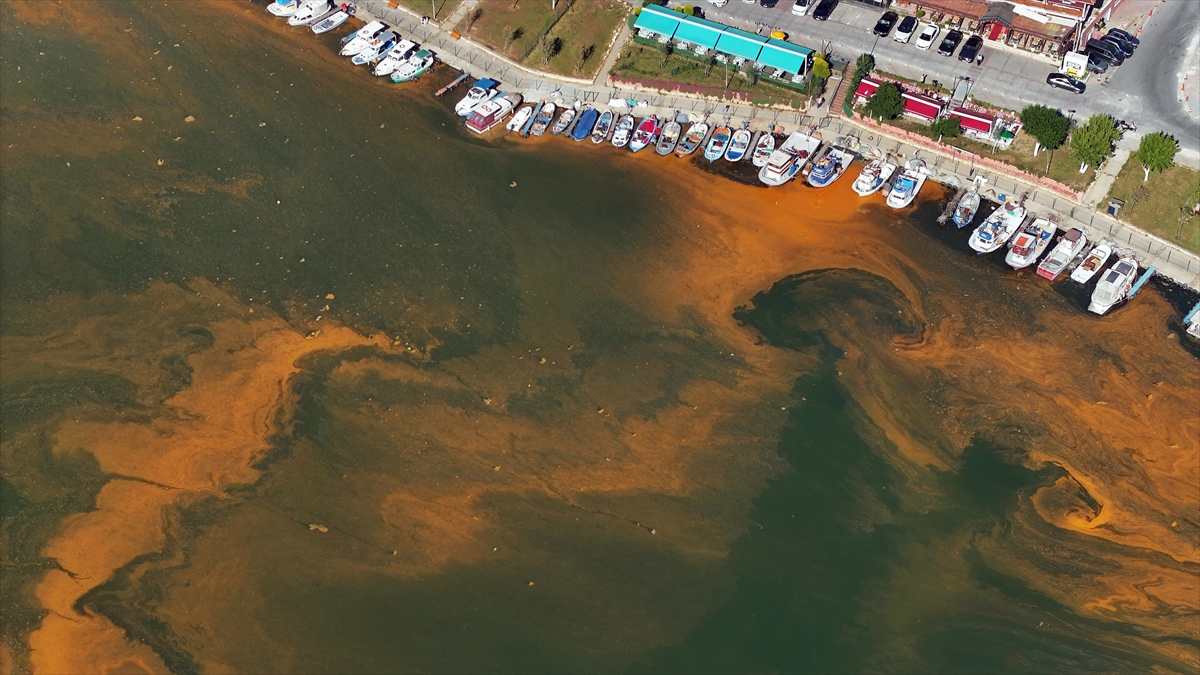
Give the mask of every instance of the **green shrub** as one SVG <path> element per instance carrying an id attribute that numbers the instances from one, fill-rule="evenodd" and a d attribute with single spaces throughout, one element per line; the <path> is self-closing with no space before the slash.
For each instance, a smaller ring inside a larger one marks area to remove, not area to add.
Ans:
<path id="1" fill-rule="evenodd" d="M 929 132 L 930 136 L 934 138 L 942 137 L 949 138 L 957 137 L 961 135 L 961 125 L 958 119 L 954 118 L 943 118 L 935 121 L 930 125 Z"/>

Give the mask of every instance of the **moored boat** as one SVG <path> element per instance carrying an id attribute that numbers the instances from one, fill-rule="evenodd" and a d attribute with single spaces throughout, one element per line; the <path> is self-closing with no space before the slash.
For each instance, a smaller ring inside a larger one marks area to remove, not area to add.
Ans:
<path id="1" fill-rule="evenodd" d="M 672 120 L 665 124 L 663 128 L 655 148 L 656 153 L 662 156 L 666 156 L 672 153 L 677 146 L 682 130 L 682 126 L 677 120 Z"/>
<path id="2" fill-rule="evenodd" d="M 1020 227 L 1026 216 L 1026 211 L 1022 204 L 1015 202 L 1006 202 L 1000 206 L 972 233 L 969 242 L 971 248 L 981 254 L 990 253 L 1003 247 Z"/>
<path id="3" fill-rule="evenodd" d="M 928 176 L 928 170 L 923 160 L 913 159 L 907 162 L 905 168 L 900 176 L 895 182 L 886 199 L 887 205 L 896 209 L 905 208 L 912 204 Z"/>
<path id="4" fill-rule="evenodd" d="M 570 108 L 566 108 L 561 114 L 556 122 L 551 129 L 552 135 L 559 135 L 568 127 L 575 117 L 578 112 L 574 107 Z"/>
<path id="5" fill-rule="evenodd" d="M 710 128 L 706 121 L 692 124 L 682 138 L 675 151 L 676 156 L 682 158 L 694 153 L 702 143 Z"/>
<path id="6" fill-rule="evenodd" d="M 277 0 L 267 5 L 267 11 L 277 17 L 289 17 L 293 15 L 302 8 L 300 0 Z"/>
<path id="7" fill-rule="evenodd" d="M 536 105 L 526 105 L 516 112 L 506 125 L 506 129 L 511 132 L 519 132 L 526 124 L 536 109 Z"/>
<path id="8" fill-rule="evenodd" d="M 807 178 L 807 182 L 810 186 L 818 188 L 827 187 L 841 177 L 853 160 L 854 155 L 843 148 L 834 145 L 827 148 L 825 152 L 816 160 Z"/>
<path id="9" fill-rule="evenodd" d="M 725 125 L 721 125 L 715 129 L 711 137 L 705 150 L 704 157 L 710 162 L 715 161 L 723 156 L 727 148 L 732 133 L 729 127 Z"/>
<path id="10" fill-rule="evenodd" d="M 467 128 L 475 133 L 482 134 L 500 124 L 520 103 L 522 99 L 521 94 L 511 93 L 503 93 L 475 107 L 467 119 L 466 124 Z"/>
<path id="11" fill-rule="evenodd" d="M 1080 264 L 1072 273 L 1070 278 L 1078 283 L 1087 283 L 1104 265 L 1113 252 L 1113 246 L 1107 241 L 1102 241 L 1091 250 Z"/>
<path id="12" fill-rule="evenodd" d="M 880 190 L 883 185 L 892 177 L 898 166 L 883 159 L 876 159 L 867 164 L 861 171 L 852 186 L 853 190 L 860 196 L 868 196 Z"/>
<path id="13" fill-rule="evenodd" d="M 604 142 L 612 129 L 614 118 L 614 114 L 610 111 L 605 111 L 600 115 L 592 132 L 591 139 L 594 144 L 600 144 Z"/>
<path id="14" fill-rule="evenodd" d="M 752 134 L 744 125 L 743 128 L 738 130 L 731 135 L 725 155 L 725 159 L 730 162 L 737 162 L 744 158 L 749 148 Z"/>
<path id="15" fill-rule="evenodd" d="M 1138 270 L 1137 261 L 1130 256 L 1123 256 L 1109 269 L 1103 274 L 1092 295 L 1088 310 L 1098 315 L 1103 315 L 1118 303 L 1124 300 L 1133 284 Z"/>
<path id="16" fill-rule="evenodd" d="M 292 16 L 288 18 L 288 24 L 292 26 L 306 25 L 315 21 L 325 14 L 329 12 L 331 7 L 329 0 L 307 0 Z"/>
<path id="17" fill-rule="evenodd" d="M 385 56 L 388 51 L 399 42 L 400 37 L 395 31 L 389 30 L 382 33 L 370 42 L 367 47 L 352 57 L 351 61 L 353 65 L 363 65 Z"/>
<path id="18" fill-rule="evenodd" d="M 311 30 L 316 34 L 322 34 L 336 28 L 349 19 L 349 13 L 340 10 L 323 18 L 311 26 Z"/>
<path id="19" fill-rule="evenodd" d="M 1071 228 L 1061 237 L 1056 245 L 1037 267 L 1037 274 L 1052 281 L 1081 253 L 1087 244 L 1087 236 L 1080 228 Z"/>
<path id="20" fill-rule="evenodd" d="M 377 76 L 388 76 L 395 72 L 417 49 L 418 45 L 410 40 L 401 40 L 392 47 L 384 57 L 380 59 L 374 68 L 373 73 Z"/>
<path id="21" fill-rule="evenodd" d="M 1016 269 L 1022 269 L 1032 264 L 1045 251 L 1057 230 L 1057 225 L 1046 218 L 1037 218 L 1020 230 L 1014 238 L 1005 259 L 1005 263 Z"/>
<path id="22" fill-rule="evenodd" d="M 394 71 L 391 76 L 392 81 L 398 83 L 415 81 L 423 74 L 431 69 L 437 61 L 434 53 L 426 49 L 420 49 L 413 54 L 398 67 Z"/>
<path id="23" fill-rule="evenodd" d="M 496 95 L 496 88 L 500 82 L 493 79 L 487 78 L 483 78 L 476 81 L 460 101 L 455 104 L 455 113 L 464 117 L 470 114 L 472 108 L 480 103 L 493 97 Z M 554 104 L 550 104 L 552 108 Z"/>
<path id="24" fill-rule="evenodd" d="M 816 138 L 800 132 L 794 132 L 779 146 L 771 153 L 766 164 L 760 169 L 759 180 L 769 186 L 779 186 L 791 180 L 807 163 L 822 143 Z"/>
<path id="25" fill-rule="evenodd" d="M 542 136 L 549 126 L 557 109 L 556 104 L 547 100 L 535 117 L 532 125 L 530 129 L 530 134 L 536 137 Z"/>
<path id="26" fill-rule="evenodd" d="M 763 131 L 755 144 L 751 159 L 753 165 L 760 168 L 766 165 L 768 159 L 775 147 L 775 139 L 774 134 L 769 131 Z"/>
<path id="27" fill-rule="evenodd" d="M 661 124 L 655 115 L 650 115 L 639 123 L 630 140 L 629 145 L 630 150 L 635 153 L 654 143 L 658 135 L 661 128 Z"/>
<path id="28" fill-rule="evenodd" d="M 963 195 L 955 207 L 952 218 L 958 228 L 962 228 L 968 226 L 973 220 L 978 210 L 981 200 L 979 193 L 975 190 L 971 190 Z"/>
<path id="29" fill-rule="evenodd" d="M 366 24 L 356 32 L 351 34 L 345 38 L 341 48 L 339 54 L 343 56 L 354 56 L 366 49 L 376 37 L 388 29 L 387 24 L 379 21 L 373 21 Z"/>
<path id="30" fill-rule="evenodd" d="M 632 115 L 626 113 L 618 121 L 612 137 L 611 142 L 614 147 L 621 148 L 627 145 L 633 132 L 635 121 Z"/>
<path id="31" fill-rule="evenodd" d="M 595 124 L 599 117 L 599 111 L 593 108 L 589 107 L 581 113 L 577 122 L 571 132 L 571 139 L 578 142 L 588 138 Z"/>

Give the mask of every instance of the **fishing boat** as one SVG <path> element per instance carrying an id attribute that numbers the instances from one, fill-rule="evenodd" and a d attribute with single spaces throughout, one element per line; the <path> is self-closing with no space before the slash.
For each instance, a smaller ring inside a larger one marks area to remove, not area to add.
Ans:
<path id="1" fill-rule="evenodd" d="M 639 123 L 630 140 L 629 145 L 630 150 L 635 153 L 654 143 L 662 127 L 658 119 L 655 115 L 650 115 Z"/>
<path id="2" fill-rule="evenodd" d="M 1018 202 L 1006 202 L 1000 206 L 972 233 L 969 242 L 971 248 L 981 254 L 990 253 L 1002 247 L 1020 227 L 1026 216 L 1026 209 Z"/>
<path id="3" fill-rule="evenodd" d="M 677 147 L 682 130 L 682 126 L 677 120 L 670 120 L 663 128 L 655 148 L 656 153 L 662 156 L 670 155 Z"/>
<path id="4" fill-rule="evenodd" d="M 516 112 L 506 125 L 506 129 L 511 132 L 519 132 L 526 124 L 536 109 L 536 105 L 526 105 Z"/>
<path id="5" fill-rule="evenodd" d="M 391 76 L 392 81 L 398 83 L 415 81 L 423 74 L 429 71 L 437 61 L 434 53 L 426 49 L 420 49 L 411 56 L 394 71 Z"/>
<path id="6" fill-rule="evenodd" d="M 522 98 L 520 94 L 512 93 L 503 93 L 498 96 L 483 103 L 474 108 L 472 112 L 468 117 L 466 123 L 467 128 L 475 133 L 482 134 L 503 122 L 521 102 Z"/>
<path id="7" fill-rule="evenodd" d="M 836 145 L 832 145 L 816 160 L 807 178 L 807 182 L 810 186 L 818 188 L 827 187 L 840 178 L 854 159 L 854 154 Z"/>
<path id="8" fill-rule="evenodd" d="M 394 72 L 414 53 L 418 46 L 417 44 L 409 40 L 401 40 L 393 47 L 388 52 L 385 57 L 379 60 L 373 71 L 374 75 L 379 76 L 386 76 L 390 75 Z"/>
<path id="9" fill-rule="evenodd" d="M 599 116 L 599 111 L 593 108 L 589 107 L 582 112 L 577 123 L 571 133 L 571 139 L 577 142 L 582 141 L 590 136 L 592 130 Z"/>
<path id="10" fill-rule="evenodd" d="M 340 10 L 328 16 L 327 16 L 311 26 L 311 30 L 316 34 L 322 34 L 338 27 L 348 19 L 350 15 L 344 11 Z"/>
<path id="11" fill-rule="evenodd" d="M 908 161 L 904 170 L 893 186 L 886 200 L 887 205 L 897 209 L 904 208 L 912 204 L 928 176 L 928 170 L 923 160 L 913 159 Z"/>
<path id="12" fill-rule="evenodd" d="M 761 133 L 753 151 L 751 160 L 753 165 L 760 168 L 766 165 L 769 157 L 775 147 L 775 138 L 773 133 L 767 131 Z"/>
<path id="13" fill-rule="evenodd" d="M 1037 274 L 1052 281 L 1081 253 L 1087 244 L 1087 236 L 1080 228 L 1070 228 L 1059 240 L 1050 253 L 1037 267 Z"/>
<path id="14" fill-rule="evenodd" d="M 725 159 L 732 163 L 737 162 L 745 157 L 750 146 L 752 134 L 745 126 L 732 134 L 725 155 Z"/>
<path id="15" fill-rule="evenodd" d="M 542 107 L 535 117 L 529 132 L 534 136 L 539 137 L 544 134 L 555 114 L 557 107 L 553 102 L 547 101 Z"/>
<path id="16" fill-rule="evenodd" d="M 728 143 L 732 134 L 730 128 L 725 125 L 718 126 L 709 140 L 704 156 L 709 162 L 715 161 L 723 156 L 728 146 Z"/>
<path id="17" fill-rule="evenodd" d="M 377 21 L 373 21 L 366 24 L 356 32 L 351 34 L 345 38 L 339 53 L 343 56 L 353 56 L 368 48 L 375 38 L 388 29 L 387 24 Z"/>
<path id="18" fill-rule="evenodd" d="M 594 144 L 600 144 L 604 142 L 612 129 L 614 118 L 614 114 L 610 111 L 606 111 L 599 116 L 591 135 L 591 139 Z"/>
<path id="19" fill-rule="evenodd" d="M 496 88 L 500 82 L 493 79 L 487 78 L 477 80 L 460 101 L 455 104 L 455 113 L 464 117 L 470 114 L 471 109 L 480 103 L 493 97 L 496 95 Z M 553 106 L 551 103 L 551 108 L 553 111 Z"/>
<path id="20" fill-rule="evenodd" d="M 766 164 L 760 169 L 759 176 L 760 181 L 769 186 L 779 186 L 791 180 L 807 163 L 820 146 L 821 142 L 816 138 L 800 132 L 794 132 L 778 147 L 771 153 Z"/>
<path id="21" fill-rule="evenodd" d="M 1006 263 L 1015 269 L 1022 269 L 1032 264 L 1045 251 L 1057 230 L 1057 225 L 1046 218 L 1037 218 L 1020 230 L 1014 238 L 1005 259 Z"/>
<path id="22" fill-rule="evenodd" d="M 975 189 L 967 192 L 961 197 L 954 210 L 952 217 L 953 221 L 959 229 L 968 226 L 973 220 L 978 210 L 981 200 L 979 193 Z"/>
<path id="23" fill-rule="evenodd" d="M 300 0 L 277 0 L 267 5 L 267 11 L 277 17 L 290 17 L 300 10 L 301 6 Z"/>
<path id="24" fill-rule="evenodd" d="M 691 126 L 678 145 L 675 151 L 676 156 L 682 158 L 694 153 L 702 143 L 710 128 L 708 124 L 704 122 L 700 122 L 691 125 Z"/>
<path id="25" fill-rule="evenodd" d="M 352 65 L 363 65 L 385 55 L 387 51 L 397 44 L 400 38 L 394 31 L 389 30 L 380 34 L 369 43 L 367 47 L 354 55 L 351 59 Z"/>
<path id="26" fill-rule="evenodd" d="M 559 117 L 557 121 L 550 130 L 553 135 L 559 135 L 568 127 L 575 117 L 578 112 L 574 107 L 570 108 L 566 108 Z"/>
<path id="27" fill-rule="evenodd" d="M 633 116 L 629 114 L 624 114 L 617 123 L 612 137 L 611 142 L 614 147 L 621 148 L 627 145 L 633 132 L 635 122 Z"/>
<path id="28" fill-rule="evenodd" d="M 305 25 L 316 20 L 329 11 L 331 6 L 330 0 L 306 0 L 295 13 L 288 18 L 288 25 L 295 26 Z"/>
<path id="29" fill-rule="evenodd" d="M 1118 303 L 1125 299 L 1134 282 L 1138 269 L 1137 262 L 1130 256 L 1123 256 L 1108 270 L 1103 274 L 1092 295 L 1088 310 L 1098 315 L 1103 315 Z"/>
<path id="30" fill-rule="evenodd" d="M 1102 241 L 1091 250 L 1080 264 L 1072 273 L 1070 278 L 1078 283 L 1087 283 L 1104 265 L 1113 252 L 1113 246 L 1107 241 Z"/>
<path id="31" fill-rule="evenodd" d="M 861 170 L 852 187 L 857 194 L 864 197 L 876 193 L 889 180 L 897 169 L 896 165 L 883 159 L 875 159 L 869 163 Z"/>

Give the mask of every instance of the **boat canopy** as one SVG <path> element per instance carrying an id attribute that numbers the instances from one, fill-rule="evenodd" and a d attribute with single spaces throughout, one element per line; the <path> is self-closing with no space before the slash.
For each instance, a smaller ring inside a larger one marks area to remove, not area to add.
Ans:
<path id="1" fill-rule="evenodd" d="M 681 22 L 682 14 L 656 5 L 648 5 L 639 13 L 633 29 L 640 31 L 644 30 L 659 35 L 670 37 L 674 36 L 678 27 Z"/>
<path id="2" fill-rule="evenodd" d="M 748 60 L 753 61 L 757 60 L 767 39 L 753 33 L 730 27 L 726 27 L 717 42 L 716 49 L 721 52 Z"/>
<path id="3" fill-rule="evenodd" d="M 772 38 L 763 45 L 757 61 L 767 66 L 783 70 L 789 74 L 795 75 L 807 72 L 807 66 L 808 60 L 813 50 L 789 43 L 783 40 Z"/>

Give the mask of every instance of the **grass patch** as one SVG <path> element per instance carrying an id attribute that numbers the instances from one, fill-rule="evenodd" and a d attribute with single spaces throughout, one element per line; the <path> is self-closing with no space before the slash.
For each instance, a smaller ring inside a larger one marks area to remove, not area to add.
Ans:
<path id="1" fill-rule="evenodd" d="M 443 21 L 450 17 L 465 0 L 430 0 L 394 0 L 400 5 L 422 16 L 429 16 L 436 21 Z M 432 10 L 435 14 L 429 14 Z"/>
<path id="2" fill-rule="evenodd" d="M 478 6 L 482 13 L 472 24 L 470 11 L 455 28 L 461 33 L 497 52 L 528 67 L 567 76 L 588 77 L 595 75 L 604 61 L 606 50 L 614 33 L 632 8 L 621 0 L 560 0 L 554 10 L 548 0 L 491 0 Z M 561 50 L 547 62 L 539 46 L 543 36 L 561 39 Z M 581 64 L 581 50 L 591 46 L 593 51 Z"/>
<path id="3" fill-rule="evenodd" d="M 706 63 L 693 56 L 688 56 L 684 53 L 673 53 L 662 66 L 663 56 L 657 49 L 631 40 L 623 48 L 611 71 L 611 75 L 641 81 L 647 85 L 659 88 L 669 88 L 672 84 L 707 88 L 701 94 L 719 96 L 723 93 L 741 95 L 751 103 L 762 105 L 782 104 L 797 109 L 803 108 L 808 98 L 807 94 L 775 84 L 763 78 L 753 85 L 733 67 L 729 66 L 727 86 L 725 64 L 717 63 L 705 76 Z"/>
<path id="4" fill-rule="evenodd" d="M 1190 212 L 1200 194 L 1200 173 L 1187 167 L 1174 166 L 1160 173 L 1151 173 L 1149 181 L 1143 182 L 1144 173 L 1139 162 L 1131 158 L 1122 168 L 1111 189 L 1109 197 L 1124 200 L 1125 206 L 1121 213 L 1121 218 L 1144 230 L 1193 251 L 1200 252 L 1200 217 Z M 1134 204 L 1131 198 L 1134 190 L 1142 186 L 1146 188 L 1145 197 Z M 1189 216 L 1181 221 L 1181 209 L 1185 209 Z"/>

